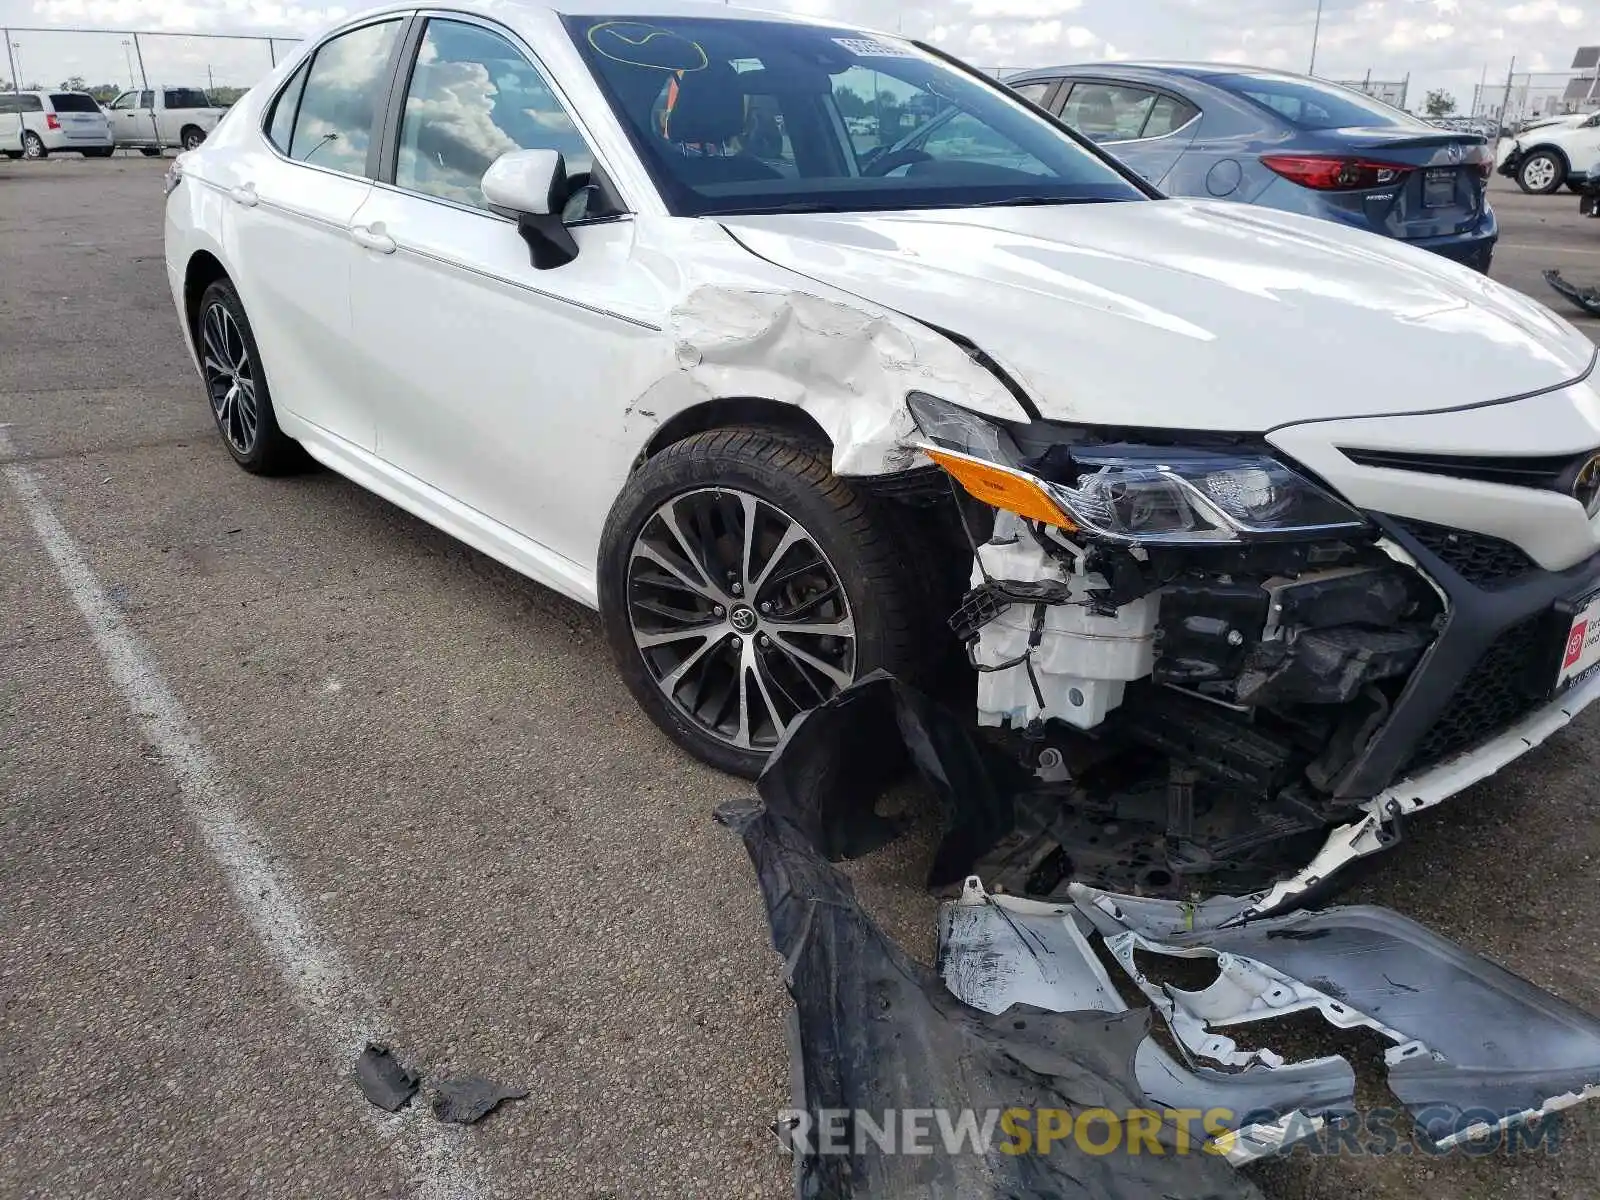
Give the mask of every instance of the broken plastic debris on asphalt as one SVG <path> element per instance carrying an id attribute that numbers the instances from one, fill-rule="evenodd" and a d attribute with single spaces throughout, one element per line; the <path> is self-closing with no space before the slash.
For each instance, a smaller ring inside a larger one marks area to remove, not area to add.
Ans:
<path id="1" fill-rule="evenodd" d="M 1033 872 L 1015 837 L 1026 816 L 1026 781 L 998 773 L 971 732 L 926 697 L 881 672 L 862 681 L 796 722 L 758 783 L 760 800 L 724 805 L 717 818 L 741 836 L 753 864 L 791 1000 L 792 1109 L 774 1130 L 793 1155 L 797 1195 L 808 1198 L 1258 1197 L 1255 1186 L 1235 1169 L 1357 1118 L 1355 1069 L 1339 1054 L 1292 1062 L 1270 1047 L 1243 1050 L 1229 1033 L 1292 1014 L 1315 1013 L 1333 1030 L 1368 1029 L 1384 1040 L 1384 1080 L 1423 1144 L 1436 1153 L 1541 1120 L 1600 1094 L 1600 1020 L 1388 908 L 1360 905 L 1292 909 L 1258 895 L 1190 900 L 1133 896 Z M 936 798 L 940 833 L 926 885 L 951 897 L 939 906 L 937 966 L 918 963 L 876 925 L 836 862 L 865 855 L 903 834 L 910 818 L 880 815 L 875 802 L 909 763 Z M 896 1152 L 891 1114 L 931 1114 L 959 1128 L 959 1114 L 1018 1113 L 1056 1115 L 1058 1136 L 1043 1154 L 1000 1138 L 925 1142 L 920 1153 Z M 1214 978 L 1193 991 L 1151 980 L 1148 963 L 1203 959 Z M 1065 1135 L 1074 1113 L 1126 1124 L 1128 1141 L 1107 1151 L 1108 1125 L 1094 1142 Z M 1183 1114 L 1214 1114 L 1200 1134 Z"/>

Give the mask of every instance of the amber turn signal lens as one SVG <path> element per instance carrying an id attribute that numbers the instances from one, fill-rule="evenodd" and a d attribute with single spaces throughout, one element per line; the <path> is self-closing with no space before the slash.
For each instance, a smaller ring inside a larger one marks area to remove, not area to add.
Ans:
<path id="1" fill-rule="evenodd" d="M 975 498 L 994 507 L 1012 512 L 1022 517 L 1070 530 L 1077 529 L 1075 524 L 1050 497 L 1038 483 L 1019 473 L 982 460 L 936 448 L 923 446 L 924 452 L 955 479 Z"/>

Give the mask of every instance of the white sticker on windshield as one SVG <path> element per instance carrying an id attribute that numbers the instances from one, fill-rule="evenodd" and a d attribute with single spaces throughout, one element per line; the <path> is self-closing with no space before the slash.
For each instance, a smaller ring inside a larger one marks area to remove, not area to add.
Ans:
<path id="1" fill-rule="evenodd" d="M 918 56 L 911 50 L 902 46 L 867 38 L 833 38 L 835 44 L 859 57 L 877 57 L 914 58 Z"/>

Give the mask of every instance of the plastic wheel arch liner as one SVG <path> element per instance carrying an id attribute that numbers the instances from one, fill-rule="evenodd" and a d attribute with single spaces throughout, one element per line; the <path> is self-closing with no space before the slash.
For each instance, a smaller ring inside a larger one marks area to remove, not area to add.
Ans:
<path id="1" fill-rule="evenodd" d="M 1349 905 L 1255 920 L 1232 928 L 1185 931 L 1185 905 L 1118 896 L 1073 884 L 1073 902 L 1127 963 L 1133 945 L 1156 953 L 1192 957 L 1211 953 L 1219 959 L 1219 979 L 1198 993 L 1166 989 L 1167 998 L 1187 1017 L 1173 1024 L 1174 1035 L 1200 1055 L 1213 1052 L 1193 1031 L 1267 1019 L 1315 1008 L 1337 1028 L 1371 1027 L 1395 1043 L 1385 1055 L 1388 1085 L 1409 1111 L 1421 1132 L 1441 1148 L 1600 1096 L 1600 1020 L 1388 908 Z"/>

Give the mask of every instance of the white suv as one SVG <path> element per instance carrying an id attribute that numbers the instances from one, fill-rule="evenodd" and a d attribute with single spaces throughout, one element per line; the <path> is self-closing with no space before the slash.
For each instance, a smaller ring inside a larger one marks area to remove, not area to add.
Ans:
<path id="1" fill-rule="evenodd" d="M 1572 191 L 1579 191 L 1584 184 L 1600 176 L 1600 111 L 1584 118 L 1542 125 L 1519 135 L 1499 167 L 1499 172 L 1515 179 L 1525 193 L 1547 194 L 1558 190 L 1564 182 Z"/>
<path id="2" fill-rule="evenodd" d="M 89 157 L 109 157 L 116 148 L 109 119 L 96 100 L 87 93 L 71 91 L 0 92 L 0 146 L 7 157 L 41 159 L 56 151 L 74 151 Z"/>

